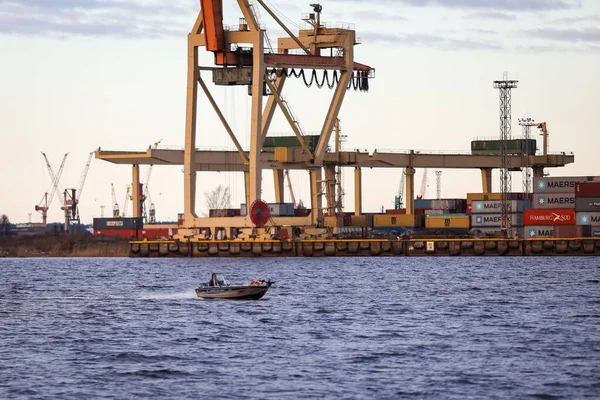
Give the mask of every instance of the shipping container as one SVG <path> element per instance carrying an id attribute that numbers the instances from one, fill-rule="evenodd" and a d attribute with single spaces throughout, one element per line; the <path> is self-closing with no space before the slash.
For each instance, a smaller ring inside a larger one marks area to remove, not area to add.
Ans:
<path id="1" fill-rule="evenodd" d="M 502 214 L 472 214 L 470 218 L 471 218 L 471 227 L 496 227 L 502 225 Z M 510 218 L 510 222 L 511 226 L 518 227 L 523 226 L 523 213 L 509 213 Z"/>
<path id="2" fill-rule="evenodd" d="M 297 217 L 305 217 L 311 214 L 311 209 L 307 208 L 300 208 L 298 209 L 294 209 L 294 216 Z"/>
<path id="3" fill-rule="evenodd" d="M 434 208 L 431 206 L 431 200 L 423 199 L 416 199 L 414 202 L 414 208 L 417 209 L 430 209 Z"/>
<path id="4" fill-rule="evenodd" d="M 429 210 L 425 210 L 424 213 L 426 215 L 441 215 L 450 214 L 450 210 L 446 209 L 431 209 Z"/>
<path id="5" fill-rule="evenodd" d="M 373 215 L 373 227 L 403 227 L 415 227 L 415 220 L 417 216 L 413 215 L 403 215 L 385 214 Z"/>
<path id="6" fill-rule="evenodd" d="M 263 149 L 268 151 L 273 149 L 277 147 L 301 147 L 301 143 L 296 136 L 267 136 L 264 140 Z M 315 150 L 319 140 L 320 136 L 318 135 L 304 135 L 303 138 L 304 143 L 312 150 Z"/>
<path id="7" fill-rule="evenodd" d="M 503 148 L 503 141 L 498 139 L 490 139 L 488 140 L 475 140 L 471 142 L 471 152 L 475 155 L 501 155 Z M 506 146 L 508 154 L 520 155 L 522 154 L 535 155 L 537 149 L 536 140 L 534 139 L 512 139 L 507 141 Z"/>
<path id="8" fill-rule="evenodd" d="M 594 227 L 600 227 L 600 212 L 594 212 L 590 213 L 582 212 L 578 212 L 576 215 L 576 221 L 577 225 L 588 225 Z"/>
<path id="9" fill-rule="evenodd" d="M 277 217 L 294 216 L 294 203 L 268 203 L 269 210 L 271 217 Z"/>
<path id="10" fill-rule="evenodd" d="M 554 231 L 554 226 L 527 226 L 524 230 L 525 237 L 529 239 L 538 238 L 555 238 Z"/>
<path id="11" fill-rule="evenodd" d="M 574 193 L 576 183 L 586 182 L 592 180 L 592 177 L 582 176 L 577 177 L 534 177 L 533 188 L 534 193 Z"/>
<path id="12" fill-rule="evenodd" d="M 576 197 L 596 197 L 596 198 L 600 197 L 600 182 L 585 182 L 583 183 L 577 183 L 575 186 L 575 193 Z"/>
<path id="13" fill-rule="evenodd" d="M 555 238 L 576 238 L 587 237 L 591 236 L 591 227 L 587 226 L 579 226 L 573 225 L 569 226 L 564 225 L 560 226 L 555 226 L 554 229 Z"/>
<path id="14" fill-rule="evenodd" d="M 502 193 L 467 193 L 467 205 L 472 205 L 473 200 L 474 201 L 485 201 L 498 200 L 502 200 Z"/>
<path id="15" fill-rule="evenodd" d="M 136 238 L 141 230 L 123 229 L 94 229 L 94 236 L 109 236 L 129 238 Z"/>
<path id="16" fill-rule="evenodd" d="M 425 227 L 430 229 L 434 228 L 465 229 L 470 229 L 470 220 L 469 216 L 435 216 L 427 215 L 425 221 Z"/>
<path id="17" fill-rule="evenodd" d="M 535 210 L 526 210 L 524 213 L 524 224 L 533 226 L 538 225 L 576 225 L 576 217 L 574 209 L 537 209 Z"/>
<path id="18" fill-rule="evenodd" d="M 573 193 L 560 193 L 534 194 L 534 199 L 532 207 L 534 209 L 575 209 L 575 195 L 573 190 Z"/>
<path id="19" fill-rule="evenodd" d="M 143 217 L 123 217 L 119 218 L 94 218 L 93 222 L 93 226 L 94 230 L 101 229 L 120 230 L 118 229 L 129 230 L 142 229 L 143 225 Z"/>
<path id="20" fill-rule="evenodd" d="M 240 209 L 210 209 L 209 212 L 209 217 L 214 218 L 221 218 L 239 216 L 241 213 Z"/>
<path id="21" fill-rule="evenodd" d="M 598 197 L 592 198 L 582 197 L 575 200 L 575 208 L 577 212 L 600 212 L 600 198 Z"/>
<path id="22" fill-rule="evenodd" d="M 440 199 L 438 200 L 430 200 L 430 208 L 435 209 L 442 209 L 449 210 L 463 213 L 466 209 L 466 199 Z"/>
<path id="23" fill-rule="evenodd" d="M 600 237 L 600 228 L 594 227 L 592 227 L 590 236 L 593 237 Z"/>
<path id="24" fill-rule="evenodd" d="M 402 209 L 387 209 L 385 210 L 386 214 L 406 214 L 406 209 L 404 208 L 400 208 Z"/>
<path id="25" fill-rule="evenodd" d="M 470 232 L 471 236 L 478 238 L 504 238 L 505 235 L 500 226 L 495 227 L 479 227 L 471 228 Z M 512 227 L 511 229 L 512 233 L 511 237 L 514 238 L 523 237 L 523 227 Z"/>
<path id="26" fill-rule="evenodd" d="M 473 201 L 471 205 L 471 209 L 472 213 L 502 213 L 502 200 L 491 200 L 489 201 Z M 531 202 L 527 200 L 509 200 L 508 203 L 510 207 L 511 212 L 523 212 L 527 208 L 531 208 Z"/>

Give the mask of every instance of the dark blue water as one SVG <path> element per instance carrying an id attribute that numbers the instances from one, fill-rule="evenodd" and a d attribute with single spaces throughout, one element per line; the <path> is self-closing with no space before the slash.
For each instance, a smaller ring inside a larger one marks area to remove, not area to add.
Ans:
<path id="1" fill-rule="evenodd" d="M 600 258 L 526 258 L 408 258 L 152 259 L 0 259 L 0 398 L 177 398 L 370 398 L 385 399 L 408 398 L 462 399 L 475 398 L 600 398 Z M 194 286 L 208 279 L 211 271 L 224 272 L 230 281 L 246 282 L 256 278 L 273 278 L 277 283 L 261 301 L 202 300 L 195 298 Z"/>

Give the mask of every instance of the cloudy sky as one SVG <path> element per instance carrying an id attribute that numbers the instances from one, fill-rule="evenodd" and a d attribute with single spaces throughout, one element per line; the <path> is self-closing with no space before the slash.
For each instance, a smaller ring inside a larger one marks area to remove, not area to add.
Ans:
<path id="1" fill-rule="evenodd" d="M 600 89 L 600 2 L 591 0 L 391 0 L 387 1 L 323 0 L 323 21 L 335 25 L 353 23 L 361 43 L 356 49 L 355 60 L 377 68 L 369 93 L 349 92 L 340 114 L 346 149 L 467 152 L 474 137 L 499 137 L 499 99 L 492 83 L 506 73 L 520 84 L 513 92 L 513 137 L 522 135 L 516 118 L 528 117 L 549 123 L 551 152 L 575 152 L 576 164 L 548 171 L 552 175 L 600 175 L 600 164 L 597 160 Z M 51 184 L 41 151 L 46 153 L 55 172 L 64 154 L 68 155 L 60 186 L 78 187 L 89 152 L 101 147 L 108 150 L 142 150 L 161 139 L 161 145 L 182 147 L 184 140 L 186 73 L 186 37 L 200 8 L 197 0 L 0 0 L 0 117 L 3 179 L 0 209 L 15 223 L 42 220 L 34 208 Z M 123 207 L 126 184 L 131 181 L 131 168 L 93 160 L 81 198 L 81 213 L 84 223 L 111 209 L 111 182 L 115 187 L 118 203 Z M 183 207 L 183 175 L 180 167 L 154 167 L 149 186 L 159 220 L 174 220 Z M 300 82 L 291 82 L 284 93 L 306 133 L 318 132 L 332 94 L 328 89 L 305 88 Z M 400 179 L 399 170 L 365 170 L 364 175 L 364 212 L 392 207 Z M 244 88 L 212 87 L 212 91 L 243 145 L 248 144 L 249 99 Z M 234 149 L 206 101 L 200 100 L 198 147 Z M 481 190 L 480 175 L 477 170 L 444 170 L 442 174 L 442 197 L 453 198 Z M 198 209 L 205 210 L 203 194 L 221 183 L 231 187 L 234 205 L 243 201 L 243 176 L 231 173 L 212 173 L 199 175 Z M 267 1 L 295 32 L 302 22 L 300 16 L 311 11 L 307 3 L 273 0 Z M 297 198 L 309 202 L 308 172 L 292 172 L 292 183 Z M 225 1 L 225 24 L 235 25 L 241 15 L 234 1 Z M 345 172 L 346 210 L 354 209 L 352 170 Z M 281 33 L 264 11 L 260 15 L 273 44 Z M 274 202 L 271 172 L 263 173 L 263 199 Z M 291 134 L 280 114 L 272 127 L 272 135 Z M 428 198 L 435 196 L 435 174 L 429 170 Z M 62 220 L 56 199 L 50 213 L 50 221 Z M 521 173 L 513 175 L 513 190 L 521 191 Z M 213 57 L 202 52 L 201 63 L 209 66 Z M 422 172 L 417 170 L 417 191 Z M 142 180 L 146 179 L 147 169 L 142 168 Z"/>

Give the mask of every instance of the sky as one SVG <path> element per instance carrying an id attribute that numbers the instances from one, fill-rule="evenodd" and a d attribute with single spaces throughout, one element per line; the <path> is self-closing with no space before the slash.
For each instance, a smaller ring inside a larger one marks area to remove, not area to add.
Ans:
<path id="1" fill-rule="evenodd" d="M 506 73 L 520 83 L 512 92 L 512 137 L 523 134 L 517 118 L 530 118 L 548 123 L 550 152 L 574 152 L 575 163 L 564 168 L 546 170 L 552 176 L 600 175 L 600 164 L 597 159 L 600 94 L 600 2 L 593 0 L 390 0 L 386 1 L 322 0 L 322 21 L 332 25 L 353 24 L 361 44 L 355 47 L 355 60 L 377 69 L 368 93 L 348 91 L 340 113 L 344 149 L 446 152 L 468 152 L 473 138 L 499 138 L 499 94 L 492 84 Z M 156 142 L 167 148 L 183 148 L 185 133 L 186 64 L 186 38 L 200 9 L 198 0 L 0 0 L 0 118 L 2 185 L 0 214 L 7 214 L 12 223 L 42 221 L 35 208 L 52 185 L 42 151 L 56 173 L 64 154 L 68 153 L 60 183 L 61 188 L 79 188 L 89 153 L 97 149 L 143 151 Z M 127 183 L 131 183 L 131 168 L 93 159 L 79 200 L 82 223 L 112 212 L 111 184 L 115 189 L 117 202 L 123 210 Z M 183 209 L 183 175 L 181 166 L 155 166 L 147 183 L 159 221 L 173 221 Z M 306 88 L 302 82 L 290 80 L 283 92 L 305 133 L 318 133 L 333 93 L 328 89 Z M 400 169 L 363 169 L 363 212 L 374 212 L 393 207 L 402 174 Z M 245 87 L 210 87 L 212 92 L 244 148 L 248 146 L 250 100 Z M 235 150 L 206 99 L 199 97 L 197 147 Z M 242 173 L 199 173 L 196 209 L 207 213 L 204 195 L 222 184 L 230 188 L 234 208 L 244 201 Z M 444 170 L 441 176 L 442 198 L 460 198 L 482 189 L 479 170 Z M 303 13 L 312 12 L 309 2 L 266 0 L 296 33 Z M 295 197 L 308 205 L 310 198 L 308 171 L 290 172 Z M 354 211 L 353 169 L 344 169 L 345 210 Z M 236 25 L 241 14 L 234 1 L 224 0 L 224 24 Z M 260 18 L 273 43 L 284 34 L 263 10 Z M 278 110 L 269 135 L 293 134 Z M 274 202 L 271 171 L 263 172 L 263 200 Z M 429 171 L 425 197 L 434 198 L 436 194 L 435 172 Z M 49 222 L 63 220 L 56 197 L 49 212 Z M 522 173 L 512 173 L 513 191 L 521 191 Z M 200 64 L 212 66 L 212 54 L 201 49 Z M 417 170 L 415 187 L 419 192 L 423 171 Z M 148 166 L 140 167 L 143 184 L 148 176 Z M 492 188 L 499 190 L 498 173 Z"/>

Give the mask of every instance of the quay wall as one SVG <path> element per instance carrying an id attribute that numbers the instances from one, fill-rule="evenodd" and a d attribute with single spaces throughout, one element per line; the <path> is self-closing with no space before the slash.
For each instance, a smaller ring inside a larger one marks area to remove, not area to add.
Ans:
<path id="1" fill-rule="evenodd" d="M 137 241 L 129 243 L 130 257 L 323 257 L 346 256 L 392 256 L 409 257 L 432 256 L 600 256 L 600 238 L 570 238 L 568 239 L 448 239 L 416 239 L 395 241 L 391 240 L 360 239 L 350 240 L 308 240 L 286 241 L 205 241 L 191 242 L 169 241 Z"/>

